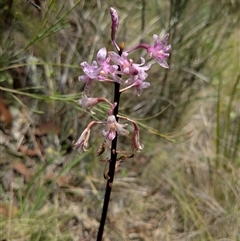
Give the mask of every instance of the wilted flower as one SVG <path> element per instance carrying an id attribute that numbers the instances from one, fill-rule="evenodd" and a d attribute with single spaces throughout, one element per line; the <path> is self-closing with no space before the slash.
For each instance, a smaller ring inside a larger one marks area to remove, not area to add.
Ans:
<path id="1" fill-rule="evenodd" d="M 133 122 L 134 126 L 134 130 L 132 138 L 132 148 L 136 150 L 138 152 L 144 148 L 144 145 L 142 144 L 140 144 L 140 134 L 138 126 L 135 122 Z"/>
<path id="2" fill-rule="evenodd" d="M 77 142 L 72 144 L 74 145 L 74 149 L 76 149 L 80 151 L 81 152 L 83 152 L 87 151 L 88 147 L 88 141 L 90 136 L 90 132 L 91 132 L 90 128 L 87 127 L 82 133 Z"/>
<path id="3" fill-rule="evenodd" d="M 128 124 L 121 124 L 117 122 L 115 117 L 114 115 L 110 115 L 109 117 L 108 115 L 107 124 L 105 130 L 103 130 L 103 136 L 107 138 L 108 140 L 112 141 L 116 136 L 116 132 L 120 135 L 126 135 L 130 133 L 126 130 L 123 128 Z"/>
<path id="4" fill-rule="evenodd" d="M 137 122 L 129 118 L 118 115 L 116 115 L 120 118 L 127 120 L 133 124 L 134 128 L 134 130 L 132 138 L 132 151 L 134 148 L 138 152 L 144 148 L 144 145 L 140 144 L 140 135 L 139 128 Z"/>
<path id="5" fill-rule="evenodd" d="M 112 108 L 114 109 L 116 105 L 114 104 L 113 104 L 105 98 L 103 97 L 94 98 L 88 97 L 84 94 L 83 93 L 82 99 L 78 100 L 79 104 L 81 105 L 84 110 L 88 109 L 86 108 L 90 108 L 90 109 L 96 105 L 100 102 L 105 102 L 111 106 L 111 110 Z M 92 111 L 91 112 L 92 114 L 96 114 Z"/>
<path id="6" fill-rule="evenodd" d="M 82 107 L 85 111 L 87 108 L 91 108 L 99 103 L 99 98 L 92 98 L 88 97 L 85 95 L 82 96 L 82 97 L 78 102 Z"/>

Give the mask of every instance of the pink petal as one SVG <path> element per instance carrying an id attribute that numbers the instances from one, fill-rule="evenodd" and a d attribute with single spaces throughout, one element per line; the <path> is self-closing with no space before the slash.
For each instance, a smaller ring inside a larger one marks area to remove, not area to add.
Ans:
<path id="1" fill-rule="evenodd" d="M 108 135 L 108 139 L 111 141 L 115 138 L 116 134 L 116 131 L 114 130 L 115 131 L 111 130 Z"/>
<path id="2" fill-rule="evenodd" d="M 97 61 L 101 66 L 103 64 L 106 59 L 107 53 L 105 46 L 104 48 L 100 49 L 97 54 Z"/>

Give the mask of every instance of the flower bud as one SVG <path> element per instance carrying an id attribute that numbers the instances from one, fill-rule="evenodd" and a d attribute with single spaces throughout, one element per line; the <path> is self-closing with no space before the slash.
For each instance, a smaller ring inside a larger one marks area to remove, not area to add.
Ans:
<path id="1" fill-rule="evenodd" d="M 112 23 L 111 28 L 112 30 L 112 34 L 113 32 L 115 37 L 115 31 L 116 33 L 119 24 L 119 20 L 117 11 L 113 8 L 111 6 L 110 11 L 110 12 Z"/>
<path id="2" fill-rule="evenodd" d="M 110 13 L 112 22 L 111 29 L 111 39 L 113 44 L 116 48 L 119 52 L 120 50 L 120 49 L 116 42 L 115 35 L 119 24 L 119 20 L 117 11 L 113 8 L 111 6 L 110 11 Z"/>

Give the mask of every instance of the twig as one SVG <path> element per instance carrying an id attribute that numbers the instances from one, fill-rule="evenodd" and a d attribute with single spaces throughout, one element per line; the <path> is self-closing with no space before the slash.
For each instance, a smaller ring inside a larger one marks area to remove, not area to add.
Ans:
<path id="1" fill-rule="evenodd" d="M 41 10 L 41 7 L 35 3 L 29 0 L 26 1 L 29 3 L 33 6 L 39 10 Z"/>

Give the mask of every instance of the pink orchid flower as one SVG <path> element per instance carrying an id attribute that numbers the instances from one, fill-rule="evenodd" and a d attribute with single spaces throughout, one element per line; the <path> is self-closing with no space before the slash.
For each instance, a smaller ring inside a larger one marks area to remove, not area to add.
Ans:
<path id="1" fill-rule="evenodd" d="M 106 128 L 103 131 L 103 136 L 107 138 L 107 139 L 111 141 L 116 137 L 116 133 L 118 133 L 120 135 L 128 135 L 129 133 L 128 131 L 123 128 L 128 124 L 121 124 L 117 122 L 115 116 L 113 115 L 109 115 L 111 116 L 108 116 Z"/>

